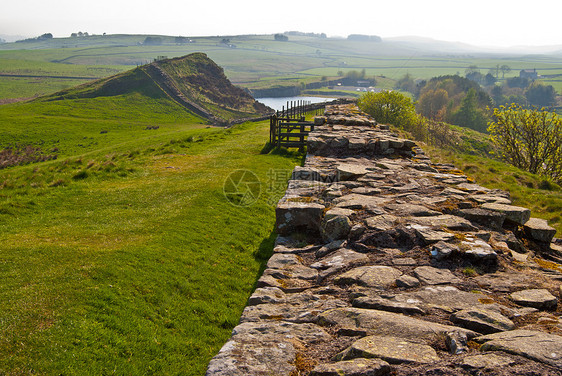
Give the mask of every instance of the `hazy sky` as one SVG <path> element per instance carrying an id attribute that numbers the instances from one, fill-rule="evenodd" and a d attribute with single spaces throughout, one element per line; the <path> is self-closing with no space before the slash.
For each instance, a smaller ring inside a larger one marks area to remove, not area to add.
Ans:
<path id="1" fill-rule="evenodd" d="M 295 30 L 309 32 L 323 32 L 330 36 L 346 36 L 352 33 L 376 35 L 387 37 L 413 35 L 449 41 L 457 41 L 484 46 L 543 45 L 562 44 L 561 19 L 562 3 L 558 0 L 538 1 L 473 0 L 469 1 L 437 0 L 360 0 L 350 1 L 284 0 L 277 2 L 262 0 L 95 0 L 91 1 L 65 0 L 3 0 L 0 6 L 0 34 L 34 36 L 49 32 L 56 37 L 67 37 L 73 32 L 81 31 L 96 34 L 135 33 L 192 36 L 272 33 Z"/>

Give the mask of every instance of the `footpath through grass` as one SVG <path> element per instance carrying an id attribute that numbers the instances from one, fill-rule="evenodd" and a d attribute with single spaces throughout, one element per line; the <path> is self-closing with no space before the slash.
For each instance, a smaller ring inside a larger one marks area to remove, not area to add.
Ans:
<path id="1" fill-rule="evenodd" d="M 268 123 L 238 125 L 232 129 L 193 129 L 192 124 L 176 125 L 147 146 L 147 139 L 126 140 L 121 133 L 114 146 L 80 156 L 60 158 L 54 161 L 0 170 L 0 374 L 81 375 L 203 375 L 208 362 L 230 335 L 272 249 L 275 203 L 284 192 L 287 175 L 302 157 L 298 155 L 260 154 L 268 133 Z M 241 169 L 252 171 L 261 183 L 259 200 L 247 206 L 235 206 L 224 197 L 223 184 L 231 172 Z"/>

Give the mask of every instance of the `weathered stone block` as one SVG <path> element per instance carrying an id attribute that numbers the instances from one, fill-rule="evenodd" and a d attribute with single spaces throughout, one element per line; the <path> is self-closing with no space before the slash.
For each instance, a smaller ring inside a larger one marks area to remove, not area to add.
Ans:
<path id="1" fill-rule="evenodd" d="M 321 224 L 321 234 L 324 241 L 329 242 L 340 239 L 346 239 L 350 232 L 352 225 L 350 220 L 347 216 L 341 215 L 337 215 L 335 216 L 331 216 L 328 218 L 325 217 Z"/>
<path id="2" fill-rule="evenodd" d="M 506 220 L 516 224 L 522 225 L 526 223 L 530 218 L 531 213 L 529 209 L 517 206 L 503 204 L 493 203 L 483 203 L 482 208 L 502 213 L 506 215 Z"/>
<path id="3" fill-rule="evenodd" d="M 321 364 L 317 366 L 311 371 L 310 376 L 379 376 L 388 375 L 390 371 L 390 365 L 386 362 L 380 359 L 369 359 L 360 358 L 346 361 L 342 361 L 330 364 Z"/>
<path id="4" fill-rule="evenodd" d="M 497 333 L 475 338 L 474 341 L 484 344 L 479 348 L 483 351 L 501 351 L 518 355 L 544 363 L 560 369 L 562 368 L 562 336 L 535 331 L 518 329 L 511 331 Z"/>
<path id="5" fill-rule="evenodd" d="M 542 219 L 534 218 L 530 218 L 524 225 L 524 231 L 527 236 L 532 239 L 544 243 L 550 243 L 556 233 L 556 229 L 549 226 L 547 221 Z"/>
<path id="6" fill-rule="evenodd" d="M 286 235 L 300 231 L 306 231 L 314 234 L 318 234 L 320 230 L 320 225 L 323 212 L 325 208 L 323 204 L 294 201 L 281 201 L 276 208 L 276 224 L 277 230 L 280 235 Z"/>
<path id="7" fill-rule="evenodd" d="M 481 333 L 487 334 L 515 329 L 515 325 L 512 321 L 499 313 L 492 311 L 481 309 L 472 308 L 472 309 L 461 310 L 451 315 L 451 321 L 464 327 Z"/>
<path id="8" fill-rule="evenodd" d="M 546 289 L 529 289 L 527 290 L 523 290 L 512 293 L 510 296 L 513 301 L 518 304 L 539 309 L 555 309 L 559 300 L 554 296 Z"/>
<path id="9" fill-rule="evenodd" d="M 431 346 L 407 341 L 401 338 L 377 336 L 370 336 L 361 339 L 355 342 L 347 349 L 335 357 L 336 360 L 344 360 L 358 358 L 378 358 L 388 362 L 396 364 L 403 363 L 429 363 L 438 362 L 440 359 L 436 352 Z"/>

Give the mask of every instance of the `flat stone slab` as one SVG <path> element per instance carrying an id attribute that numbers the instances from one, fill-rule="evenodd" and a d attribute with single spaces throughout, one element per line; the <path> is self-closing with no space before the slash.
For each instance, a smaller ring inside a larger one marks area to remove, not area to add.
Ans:
<path id="1" fill-rule="evenodd" d="M 493 306 L 490 304 L 485 304 L 492 300 L 486 295 L 480 293 L 468 292 L 462 291 L 453 286 L 429 286 L 417 291 L 404 293 L 396 295 L 393 300 L 417 305 L 422 308 L 437 308 L 445 311 L 450 312 L 477 307 L 484 308 Z"/>
<path id="2" fill-rule="evenodd" d="M 310 265 L 311 269 L 312 268 L 321 270 L 336 267 L 341 268 L 349 266 L 355 264 L 359 263 L 368 262 L 369 258 L 364 254 L 345 248 L 341 248 L 326 256 L 320 260 Z"/>
<path id="3" fill-rule="evenodd" d="M 281 269 L 266 269 L 263 275 L 265 276 L 270 275 L 278 279 L 302 279 L 316 282 L 319 273 L 316 269 L 310 268 L 303 265 L 291 265 Z"/>
<path id="4" fill-rule="evenodd" d="M 315 367 L 313 371 L 308 376 L 379 376 L 388 375 L 391 369 L 389 364 L 383 360 L 379 359 L 369 359 L 359 358 L 354 360 L 341 361 L 330 364 L 321 364 Z"/>
<path id="5" fill-rule="evenodd" d="M 269 274 L 265 273 L 259 279 L 257 283 L 257 287 L 274 287 L 279 288 L 285 292 L 291 292 L 302 291 L 312 287 L 314 287 L 315 282 L 299 278 L 277 278 Z M 270 273 L 269 272 L 266 268 L 266 272 Z"/>
<path id="6" fill-rule="evenodd" d="M 558 299 L 554 296 L 546 289 L 529 289 L 515 292 L 510 295 L 511 299 L 516 303 L 524 306 L 531 307 L 539 309 L 555 309 L 557 305 Z"/>
<path id="7" fill-rule="evenodd" d="M 417 287 L 420 285 L 420 281 L 416 278 L 408 275 L 402 275 L 396 279 L 396 284 L 398 287 L 411 288 Z"/>
<path id="8" fill-rule="evenodd" d="M 510 320 L 501 314 L 493 311 L 481 309 L 472 308 L 459 311 L 451 315 L 451 321 L 466 328 L 485 334 L 489 334 L 503 331 L 512 330 L 515 328 L 515 324 Z"/>
<path id="9" fill-rule="evenodd" d="M 403 313 L 409 315 L 413 314 L 417 314 L 422 315 L 426 313 L 425 311 L 416 305 L 404 302 L 395 301 L 379 297 L 363 296 L 357 298 L 353 300 L 352 305 L 353 307 L 370 309 L 374 309 L 398 313 Z"/>
<path id="10" fill-rule="evenodd" d="M 494 203 L 507 205 L 511 205 L 512 202 L 509 198 L 501 196 L 489 194 L 474 194 L 470 196 L 471 199 L 481 204 L 488 203 Z"/>
<path id="11" fill-rule="evenodd" d="M 441 213 L 434 210 L 429 209 L 425 206 L 412 204 L 388 204 L 384 208 L 400 216 L 412 216 L 416 217 L 437 216 L 442 215 Z"/>
<path id="12" fill-rule="evenodd" d="M 334 281 L 337 284 L 346 284 L 344 285 L 356 284 L 369 287 L 385 287 L 394 285 L 397 278 L 402 275 L 402 272 L 397 269 L 387 266 L 363 266 L 352 269 L 337 277 Z"/>
<path id="13" fill-rule="evenodd" d="M 469 339 L 479 334 L 470 330 L 426 321 L 406 316 L 401 314 L 383 311 L 355 308 L 338 308 L 321 313 L 318 318 L 318 323 L 323 326 L 332 326 L 336 325 L 345 330 L 356 333 L 364 333 L 367 335 L 373 335 L 390 336 L 419 341 L 430 341 L 434 340 L 436 334 L 444 334 L 456 330 L 460 331 L 466 334 Z"/>
<path id="14" fill-rule="evenodd" d="M 506 218 L 506 214 L 502 212 L 492 210 L 488 210 L 481 208 L 469 208 L 459 210 L 457 214 L 468 220 L 493 229 L 501 229 Z"/>
<path id="15" fill-rule="evenodd" d="M 292 173 L 291 180 L 295 180 L 316 181 L 321 181 L 321 176 L 319 170 L 315 168 L 311 167 L 306 167 L 296 166 L 293 171 Z"/>
<path id="16" fill-rule="evenodd" d="M 370 171 L 362 165 L 354 163 L 340 163 L 337 168 L 337 172 L 340 180 L 355 180 L 361 177 Z"/>
<path id="17" fill-rule="evenodd" d="M 354 211 L 350 209 L 340 208 L 330 208 L 325 214 L 324 219 L 329 219 L 338 216 L 345 216 L 350 217 L 355 213 Z"/>
<path id="18" fill-rule="evenodd" d="M 547 221 L 543 219 L 534 218 L 530 218 L 524 225 L 524 230 L 526 235 L 532 239 L 541 242 L 546 243 L 550 243 L 556 233 L 556 229 L 549 226 Z"/>
<path id="19" fill-rule="evenodd" d="M 247 304 L 250 306 L 254 305 L 265 304 L 278 304 L 286 302 L 286 295 L 281 289 L 274 287 L 262 287 L 256 289 L 249 299 Z"/>
<path id="20" fill-rule="evenodd" d="M 488 368 L 492 369 L 495 368 L 499 368 L 509 366 L 515 364 L 513 360 L 505 356 L 499 356 L 492 353 L 487 353 L 489 354 L 484 354 L 465 357 L 460 365 L 466 368 L 471 368 L 475 369 Z"/>
<path id="21" fill-rule="evenodd" d="M 418 224 L 435 228 L 441 228 L 445 227 L 451 230 L 468 231 L 473 231 L 477 229 L 467 220 L 463 218 L 453 215 L 445 214 L 443 215 L 434 216 L 426 217 L 414 217 L 410 218 L 411 221 Z"/>
<path id="22" fill-rule="evenodd" d="M 417 261 L 414 259 L 410 257 L 404 257 L 400 258 L 395 258 L 391 261 L 394 265 L 405 266 L 413 266 L 417 265 Z"/>
<path id="23" fill-rule="evenodd" d="M 481 186 L 477 184 L 471 183 L 463 183 L 457 185 L 456 188 L 469 192 L 475 193 L 476 192 L 488 192 L 491 190 L 489 189 Z"/>
<path id="24" fill-rule="evenodd" d="M 364 209 L 372 212 L 379 213 L 384 213 L 381 208 L 384 204 L 388 203 L 392 199 L 356 194 L 350 194 L 338 198 L 333 201 L 337 207 L 352 209 Z"/>
<path id="25" fill-rule="evenodd" d="M 371 187 L 356 187 L 358 188 L 353 188 L 351 191 L 351 193 L 355 193 L 365 195 L 373 195 L 380 194 L 382 191 L 380 189 Z"/>
<path id="26" fill-rule="evenodd" d="M 368 336 L 355 342 L 347 349 L 335 356 L 337 360 L 342 360 L 358 358 L 378 358 L 393 364 L 408 363 L 432 363 L 440 360 L 435 350 L 431 347 L 427 345 L 407 341 L 402 338 L 382 336 Z"/>
<path id="27" fill-rule="evenodd" d="M 454 239 L 454 234 L 447 232 L 433 229 L 432 227 L 425 225 L 416 224 L 412 224 L 407 227 L 414 229 L 418 235 L 423 241 L 426 244 L 432 244 L 438 242 L 444 242 L 449 241 Z"/>
<path id="28" fill-rule="evenodd" d="M 281 322 L 274 322 L 270 323 L 243 323 L 234 328 L 232 337 L 223 346 L 219 352 L 210 362 L 205 375 L 225 376 L 268 375 L 272 374 L 281 375 L 288 375 L 292 372 L 296 372 L 295 359 L 297 351 L 296 347 L 311 343 L 326 342 L 332 339 L 330 335 L 316 325 L 310 324 L 297 324 Z"/>
<path id="29" fill-rule="evenodd" d="M 396 227 L 399 222 L 399 218 L 393 215 L 387 214 L 380 215 L 369 217 L 364 220 L 365 225 L 370 229 L 376 231 L 386 231 Z"/>
<path id="30" fill-rule="evenodd" d="M 473 239 L 469 240 L 461 241 L 460 248 L 461 252 L 465 255 L 470 257 L 475 260 L 482 261 L 497 261 L 497 254 L 489 244 L 483 240 L 479 239 Z"/>
<path id="31" fill-rule="evenodd" d="M 302 265 L 301 260 L 297 255 L 286 253 L 276 253 L 271 256 L 267 264 L 267 268 L 278 269 L 282 269 L 286 267 L 291 266 Z"/>
<path id="32" fill-rule="evenodd" d="M 347 306 L 347 304 L 339 299 L 328 296 L 321 297 L 308 293 L 296 293 L 294 294 L 287 294 L 283 303 L 277 304 L 263 304 L 251 306 L 247 306 L 244 310 L 241 317 L 240 322 L 252 322 L 272 320 L 277 321 L 282 320 L 297 323 L 301 323 L 314 322 L 318 314 L 327 310 Z"/>
<path id="33" fill-rule="evenodd" d="M 517 224 L 522 225 L 526 223 L 530 218 L 531 213 L 529 209 L 517 206 L 495 203 L 482 203 L 482 208 L 495 211 L 502 213 L 506 215 L 506 220 L 510 221 Z"/>
<path id="34" fill-rule="evenodd" d="M 474 281 L 486 289 L 492 289 L 501 292 L 507 292 L 519 289 L 524 289 L 537 286 L 540 282 L 525 274 L 513 272 L 494 272 L 496 273 L 486 274 L 473 278 Z"/>
<path id="35" fill-rule="evenodd" d="M 414 269 L 414 273 L 417 278 L 423 283 L 430 285 L 449 284 L 455 283 L 459 283 L 461 280 L 453 274 L 450 270 L 446 269 L 440 269 L 429 266 L 421 266 Z"/>
<path id="36" fill-rule="evenodd" d="M 474 340 L 479 343 L 483 343 L 479 350 L 486 351 L 502 351 L 535 360 L 555 367 L 562 368 L 562 337 L 560 336 L 537 331 L 525 330 L 512 330 L 514 331 L 501 332 L 475 338 Z"/>

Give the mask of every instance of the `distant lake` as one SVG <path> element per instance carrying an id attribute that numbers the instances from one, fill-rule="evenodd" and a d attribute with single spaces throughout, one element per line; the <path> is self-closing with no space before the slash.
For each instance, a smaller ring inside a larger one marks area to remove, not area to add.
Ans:
<path id="1" fill-rule="evenodd" d="M 333 100 L 337 98 L 316 97 L 308 96 L 295 96 L 291 97 L 280 97 L 274 98 L 270 97 L 256 98 L 255 99 L 260 102 L 275 110 L 282 110 L 284 105 L 286 110 L 287 106 L 287 102 L 294 101 L 309 101 L 312 103 L 320 103 Z"/>

